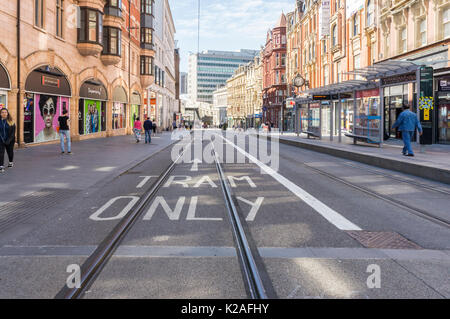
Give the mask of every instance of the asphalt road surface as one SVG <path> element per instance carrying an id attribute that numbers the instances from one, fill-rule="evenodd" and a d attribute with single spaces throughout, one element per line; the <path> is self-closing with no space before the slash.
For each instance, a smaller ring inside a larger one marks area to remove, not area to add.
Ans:
<path id="1" fill-rule="evenodd" d="M 450 186 L 325 155 L 240 134 L 235 140 L 219 131 L 206 131 L 214 137 L 214 148 L 200 136 L 201 130 L 172 147 L 166 148 L 126 172 L 120 172 L 106 185 L 73 194 L 66 192 L 67 200 L 47 207 L 23 223 L 17 223 L 0 232 L 0 298 L 53 298 L 65 287 L 73 266 L 82 266 L 127 214 L 134 210 L 160 179 L 161 185 L 142 208 L 134 223 L 81 297 L 91 298 L 249 298 L 250 290 L 243 275 L 245 266 L 237 248 L 238 239 L 235 234 L 216 163 L 205 159 L 214 151 L 218 156 L 243 232 L 267 297 L 272 298 L 450 298 Z M 159 178 L 173 162 L 174 153 L 179 154 L 178 149 L 185 152 L 164 180 Z M 271 161 L 261 155 L 261 147 L 266 144 Z M 260 154 L 253 152 L 259 143 Z"/>

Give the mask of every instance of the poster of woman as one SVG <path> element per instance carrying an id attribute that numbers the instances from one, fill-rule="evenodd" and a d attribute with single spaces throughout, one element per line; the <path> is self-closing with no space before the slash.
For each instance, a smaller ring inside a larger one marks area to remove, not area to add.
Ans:
<path id="1" fill-rule="evenodd" d="M 40 142 L 52 141 L 60 138 L 56 128 L 58 124 L 56 115 L 60 114 L 59 105 L 59 98 L 55 96 L 46 95 L 42 95 L 36 94 L 35 97 L 35 142 L 39 143 Z"/>
<path id="2" fill-rule="evenodd" d="M 85 134 L 98 133 L 101 129 L 101 127 L 99 119 L 100 117 L 101 111 L 100 107 L 101 105 L 99 101 L 87 100 L 85 102 Z"/>

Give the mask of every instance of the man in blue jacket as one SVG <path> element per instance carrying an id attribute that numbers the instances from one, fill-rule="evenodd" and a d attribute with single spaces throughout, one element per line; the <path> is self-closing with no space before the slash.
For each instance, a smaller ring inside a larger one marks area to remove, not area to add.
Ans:
<path id="1" fill-rule="evenodd" d="M 421 125 L 418 119 L 416 114 L 410 111 L 409 105 L 404 104 L 403 107 L 404 112 L 402 112 L 393 126 L 393 129 L 398 128 L 398 130 L 402 132 L 402 138 L 404 143 L 404 147 L 402 153 L 406 156 L 414 157 L 414 153 L 411 144 L 411 140 L 417 128 L 421 136 L 423 134 L 423 130 Z"/>
<path id="2" fill-rule="evenodd" d="M 153 126 L 153 124 L 150 120 L 150 118 L 146 118 L 148 119 L 144 122 L 145 138 L 145 144 L 150 144 L 151 142 L 151 134 Z"/>

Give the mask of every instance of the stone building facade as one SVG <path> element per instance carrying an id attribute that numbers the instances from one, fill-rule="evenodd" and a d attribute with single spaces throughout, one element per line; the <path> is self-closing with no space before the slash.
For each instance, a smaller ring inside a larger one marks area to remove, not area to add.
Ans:
<path id="1" fill-rule="evenodd" d="M 287 95 L 286 68 L 287 41 L 286 37 L 286 16 L 282 13 L 275 27 L 267 33 L 266 43 L 264 48 L 263 61 L 263 122 L 270 122 L 276 127 L 281 127 L 282 119 L 282 112 L 285 107 L 284 105 Z"/>
<path id="2" fill-rule="evenodd" d="M 153 65 L 154 53 L 152 37 L 154 19 L 153 14 L 154 0 L 135 1 L 117 0 L 27 0 L 25 1 L 5 1 L 0 8 L 0 25 L 5 26 L 4 33 L 0 39 L 0 74 L 6 74 L 7 84 L 3 85 L 0 78 L 0 102 L 8 108 L 18 126 L 17 142 L 21 145 L 30 144 L 53 143 L 57 138 L 57 118 L 65 108 L 69 113 L 71 120 L 71 135 L 75 140 L 127 134 L 131 134 L 133 119 L 144 116 L 144 91 L 154 82 Z"/>

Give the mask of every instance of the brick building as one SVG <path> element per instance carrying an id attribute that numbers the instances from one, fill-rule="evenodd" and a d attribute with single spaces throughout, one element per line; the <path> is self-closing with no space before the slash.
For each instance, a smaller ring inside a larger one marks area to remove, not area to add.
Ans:
<path id="1" fill-rule="evenodd" d="M 287 50 L 286 29 L 286 16 L 282 13 L 275 27 L 267 33 L 267 37 L 266 44 L 263 51 L 263 94 L 263 122 L 270 122 L 276 127 L 281 127 L 283 107 L 284 102 L 287 96 L 286 74 L 286 54 Z"/>
<path id="2" fill-rule="evenodd" d="M 134 119 L 148 112 L 144 104 L 144 91 L 154 82 L 153 65 L 154 52 L 152 35 L 154 19 L 153 14 L 154 0 L 93 0 L 89 1 L 83 0 L 74 1 L 64 0 L 24 0 L 20 1 L 5 1 L 0 8 L 0 24 L 4 26 L 0 44 L 0 103 L 8 108 L 18 125 L 18 140 L 19 145 L 54 142 L 57 138 L 57 118 L 65 108 L 71 116 L 71 134 L 74 140 L 119 135 L 130 134 Z"/>

